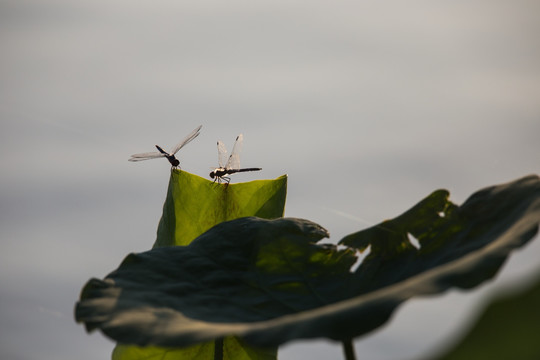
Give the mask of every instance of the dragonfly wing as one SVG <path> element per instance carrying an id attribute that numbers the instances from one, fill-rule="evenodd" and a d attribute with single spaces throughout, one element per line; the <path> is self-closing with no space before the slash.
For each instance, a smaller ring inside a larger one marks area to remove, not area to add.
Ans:
<path id="1" fill-rule="evenodd" d="M 219 168 L 224 168 L 225 165 L 227 160 L 227 150 L 225 145 L 222 141 L 218 140 L 217 142 L 218 156 L 218 162 Z"/>
<path id="2" fill-rule="evenodd" d="M 149 152 L 145 153 L 141 153 L 132 155 L 131 158 L 127 161 L 140 161 L 157 158 L 164 157 L 165 155 L 159 152 Z"/>
<path id="3" fill-rule="evenodd" d="M 202 125 L 201 125 L 195 129 L 184 139 L 173 148 L 170 153 L 172 155 L 176 154 L 180 149 L 198 136 L 201 128 L 202 128 Z"/>
<path id="4" fill-rule="evenodd" d="M 237 136 L 233 149 L 227 163 L 226 168 L 227 169 L 240 169 L 240 160 L 239 156 L 242 148 L 243 140 L 243 134 L 241 134 Z"/>

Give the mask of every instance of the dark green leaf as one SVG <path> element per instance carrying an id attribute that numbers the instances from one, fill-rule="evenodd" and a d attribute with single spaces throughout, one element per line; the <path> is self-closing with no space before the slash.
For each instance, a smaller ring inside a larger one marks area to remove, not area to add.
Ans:
<path id="1" fill-rule="evenodd" d="M 118 268 L 104 280 L 93 279 L 85 286 L 76 310 L 77 321 L 86 322 L 87 330 L 98 328 L 117 341 L 142 345 L 186 346 L 230 335 L 237 336 L 256 346 L 274 346 L 298 338 L 327 337 L 338 341 L 367 333 L 386 322 L 398 305 L 414 296 L 441 293 L 452 287 L 470 288 L 494 276 L 512 250 L 524 244 L 535 235 L 540 217 L 540 180 L 534 175 L 511 183 L 484 189 L 473 195 L 460 208 L 447 200 L 448 193 L 442 190 L 435 192 L 401 216 L 344 238 L 341 243 L 350 246 L 346 249 L 316 243 L 328 234 L 318 225 L 302 219 L 284 219 L 266 220 L 252 217 L 221 223 L 200 236 L 187 247 L 157 248 L 144 253 L 129 255 Z M 355 272 L 348 271 L 356 259 L 356 248 L 363 251 L 369 247 L 371 252 Z M 418 250 L 409 242 L 408 233 L 417 238 L 422 247 Z"/>
<path id="2" fill-rule="evenodd" d="M 499 295 L 486 307 L 476 322 L 457 345 L 435 360 L 458 360 L 481 359 L 499 360 L 514 359 L 540 359 L 540 313 L 539 309 L 540 299 L 540 277 L 537 277 L 536 281 L 525 289 L 512 294 Z"/>

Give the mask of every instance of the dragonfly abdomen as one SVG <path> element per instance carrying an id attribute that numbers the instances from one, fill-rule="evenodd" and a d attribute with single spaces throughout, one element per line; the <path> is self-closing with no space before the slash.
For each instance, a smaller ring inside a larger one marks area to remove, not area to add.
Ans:
<path id="1" fill-rule="evenodd" d="M 259 171 L 263 169 L 261 168 L 243 168 L 239 169 L 230 169 L 226 170 L 226 174 L 232 174 L 240 172 L 257 171 Z"/>

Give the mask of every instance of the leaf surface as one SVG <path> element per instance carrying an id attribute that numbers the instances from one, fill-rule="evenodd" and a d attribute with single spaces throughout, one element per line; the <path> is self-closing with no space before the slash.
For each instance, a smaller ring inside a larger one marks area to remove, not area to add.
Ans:
<path id="1" fill-rule="evenodd" d="M 442 293 L 452 287 L 471 288 L 494 277 L 512 250 L 523 245 L 535 236 L 540 218 L 540 180 L 534 175 L 509 183 L 484 189 L 474 194 L 461 207 L 451 203 L 445 190 L 436 191 L 400 216 L 341 239 L 343 247 L 318 243 L 329 234 L 324 228 L 307 220 L 290 218 L 267 220 L 255 217 L 242 218 L 221 223 L 198 237 L 189 246 L 156 248 L 147 252 L 129 255 L 118 268 L 103 280 L 91 279 L 84 288 L 76 308 L 76 320 L 85 323 L 89 331 L 97 328 L 118 342 L 171 347 L 188 346 L 227 336 L 236 336 L 255 346 L 271 347 L 299 338 L 325 337 L 336 340 L 344 340 L 368 333 L 385 323 L 400 304 L 412 297 Z M 350 270 L 357 259 L 357 251 L 367 251 L 371 252 L 354 272 Z M 419 250 L 411 244 L 411 235 L 421 244 Z"/>
<path id="2" fill-rule="evenodd" d="M 462 338 L 457 344 L 440 355 L 431 357 L 432 360 L 457 360 L 480 359 L 500 360 L 513 359 L 540 359 L 540 343 L 538 338 L 540 333 L 540 312 L 538 308 L 540 301 L 540 276 L 536 275 L 536 280 L 525 288 L 511 294 L 498 295 L 486 306 L 476 321 L 466 333 L 462 334 Z"/>
<path id="3" fill-rule="evenodd" d="M 182 170 L 172 170 L 162 216 L 158 226 L 157 235 L 154 247 L 187 245 L 194 239 L 208 229 L 221 222 L 247 216 L 256 216 L 264 218 L 274 218 L 283 216 L 286 198 L 287 176 L 282 176 L 274 180 L 258 180 L 244 183 L 218 184 Z M 214 342 L 193 345 L 183 348 L 140 347 L 131 345 L 117 344 L 112 355 L 113 360 L 158 360 L 204 359 L 213 358 L 216 348 Z M 223 359 L 246 360 L 271 360 L 277 358 L 277 348 L 255 348 L 234 337 L 228 337 L 216 346 L 223 348 Z"/>
<path id="4" fill-rule="evenodd" d="M 284 175 L 274 180 L 258 180 L 242 183 L 218 184 L 182 170 L 172 170 L 167 194 L 163 209 L 163 214 L 158 226 L 157 237 L 154 247 L 164 246 L 187 245 L 195 238 L 214 226 L 222 222 L 248 216 L 255 216 L 270 219 L 283 216 L 286 198 L 287 182 L 287 176 Z"/>

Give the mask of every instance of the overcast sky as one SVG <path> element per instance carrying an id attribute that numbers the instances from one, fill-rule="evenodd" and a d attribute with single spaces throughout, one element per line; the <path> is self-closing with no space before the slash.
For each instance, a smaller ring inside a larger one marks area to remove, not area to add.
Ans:
<path id="1" fill-rule="evenodd" d="M 453 201 L 460 204 L 476 189 L 540 172 L 540 3 L 534 0 L 490 1 L 269 1 L 136 1 L 0 0 L 0 170 L 0 358 L 8 360 L 108 359 L 114 344 L 99 333 L 88 335 L 74 322 L 72 311 L 80 290 L 89 277 L 102 277 L 114 269 L 128 252 L 147 250 L 153 244 L 169 177 L 169 164 L 162 159 L 139 163 L 127 163 L 130 154 L 152 150 L 155 143 L 168 149 L 201 123 L 202 134 L 179 153 L 182 169 L 204 176 L 217 164 L 216 140 L 221 139 L 230 148 L 237 134 L 244 133 L 243 166 L 264 168 L 262 172 L 237 175 L 233 182 L 289 175 L 286 215 L 311 219 L 329 229 L 333 242 L 348 234 L 400 213 L 437 188 L 448 188 Z M 538 270 L 539 240 L 513 256 L 496 281 L 471 294 L 454 292 L 439 298 L 415 300 L 401 308 L 387 327 L 355 342 L 359 359 L 413 359 L 441 345 L 444 339 L 457 333 L 483 297 Z M 295 342 L 280 349 L 280 359 L 327 359 L 342 356 L 339 344 L 320 340 Z"/>

